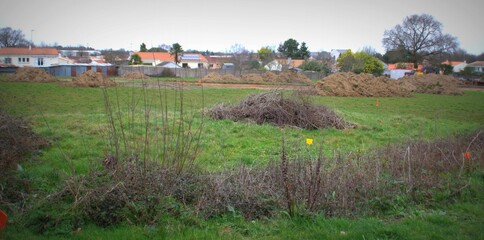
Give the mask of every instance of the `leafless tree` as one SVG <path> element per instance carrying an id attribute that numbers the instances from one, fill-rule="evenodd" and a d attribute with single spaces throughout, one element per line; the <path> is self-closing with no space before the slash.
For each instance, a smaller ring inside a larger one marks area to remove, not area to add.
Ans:
<path id="1" fill-rule="evenodd" d="M 428 57 L 446 52 L 451 52 L 458 48 L 457 38 L 449 34 L 442 33 L 442 24 L 433 18 L 433 16 L 426 14 L 421 15 L 415 15 L 407 16 L 401 25 L 399 24 L 392 29 L 384 32 L 383 44 L 387 51 L 398 49 L 405 49 L 410 55 L 412 61 L 416 67 L 418 64 Z"/>
<path id="2" fill-rule="evenodd" d="M 25 36 L 20 29 L 14 30 L 9 27 L 5 27 L 7 28 L 1 28 L 0 31 L 0 47 L 24 47 L 29 45 L 29 41 L 25 39 Z"/>
<path id="3" fill-rule="evenodd" d="M 237 43 L 233 45 L 232 45 L 229 51 L 229 52 L 232 56 L 234 63 L 235 70 L 241 71 L 247 64 L 250 59 L 250 57 L 251 53 L 242 45 Z"/>

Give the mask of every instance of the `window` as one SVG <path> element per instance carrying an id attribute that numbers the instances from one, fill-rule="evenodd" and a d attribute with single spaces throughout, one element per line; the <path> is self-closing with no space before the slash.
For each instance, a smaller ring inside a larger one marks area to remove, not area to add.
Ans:
<path id="1" fill-rule="evenodd" d="M 26 62 L 26 58 L 22 58 L 22 62 Z"/>
<path id="2" fill-rule="evenodd" d="M 10 58 L 5 58 L 4 60 L 5 64 L 11 64 L 12 63 L 12 59 Z"/>
<path id="3" fill-rule="evenodd" d="M 188 63 L 182 63 L 182 67 L 184 68 L 188 68 Z"/>
<path id="4" fill-rule="evenodd" d="M 29 58 L 26 58 L 26 61 L 29 62 Z"/>
<path id="5" fill-rule="evenodd" d="M 44 61 L 43 60 L 45 59 L 42 58 L 38 58 L 37 61 L 37 65 L 42 66 L 44 65 Z"/>
<path id="6" fill-rule="evenodd" d="M 21 58 L 18 58 L 18 62 L 20 63 L 21 62 Z"/>
<path id="7" fill-rule="evenodd" d="M 203 68 L 203 63 L 198 63 L 198 68 L 200 68 L 198 69 Z"/>

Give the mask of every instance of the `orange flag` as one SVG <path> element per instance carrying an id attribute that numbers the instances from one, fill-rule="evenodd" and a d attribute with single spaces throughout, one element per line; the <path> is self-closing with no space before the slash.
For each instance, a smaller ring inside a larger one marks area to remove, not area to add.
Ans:
<path id="1" fill-rule="evenodd" d="M 1 230 L 6 227 L 7 221 L 7 216 L 1 209 L 0 211 L 0 236 L 1 234 Z"/>
<path id="2" fill-rule="evenodd" d="M 376 105 L 378 108 L 379 105 L 379 101 L 380 103 L 379 99 L 376 99 Z"/>

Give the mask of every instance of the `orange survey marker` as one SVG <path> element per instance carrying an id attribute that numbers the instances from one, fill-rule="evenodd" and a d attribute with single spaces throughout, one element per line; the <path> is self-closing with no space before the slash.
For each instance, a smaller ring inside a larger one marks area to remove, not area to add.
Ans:
<path id="1" fill-rule="evenodd" d="M 466 160 L 470 160 L 472 156 L 470 152 L 468 151 L 467 150 L 464 154 L 464 159 Z"/>
<path id="2" fill-rule="evenodd" d="M 379 105 L 379 101 L 380 103 L 379 99 L 376 99 L 376 105 L 378 108 Z"/>
<path id="3" fill-rule="evenodd" d="M 7 216 L 1 209 L 0 212 L 0 235 L 1 237 L 1 233 L 2 229 L 6 227 L 7 221 Z"/>

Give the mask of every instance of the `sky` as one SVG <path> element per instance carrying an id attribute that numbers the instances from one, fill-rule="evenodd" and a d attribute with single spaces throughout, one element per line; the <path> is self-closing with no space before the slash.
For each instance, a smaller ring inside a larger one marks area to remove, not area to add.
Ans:
<path id="1" fill-rule="evenodd" d="M 461 48 L 472 54 L 484 53 L 484 36 L 482 11 L 484 4 L 484 0 L 465 0 L 453 1 L 431 0 L 409 0 L 399 1 L 377 0 L 335 0 L 331 1 L 319 0 L 299 0 L 295 1 L 279 0 L 186 0 L 182 1 L 150 0 L 125 1 L 121 0 L 0 0 L 0 28 L 9 27 L 22 30 L 28 40 L 32 39 L 35 44 L 59 44 L 63 46 L 88 46 L 97 49 L 117 49 L 138 50 L 141 43 L 145 43 L 148 48 L 166 44 L 178 43 L 186 50 L 190 49 L 228 52 L 236 43 L 253 52 L 265 46 L 275 48 L 291 37 L 301 43 L 305 42 L 311 52 L 328 51 L 332 49 L 350 49 L 357 51 L 369 46 L 381 53 L 386 52 L 381 43 L 384 32 L 403 22 L 404 17 L 414 14 L 429 14 L 443 24 L 443 32 L 457 37 Z"/>

